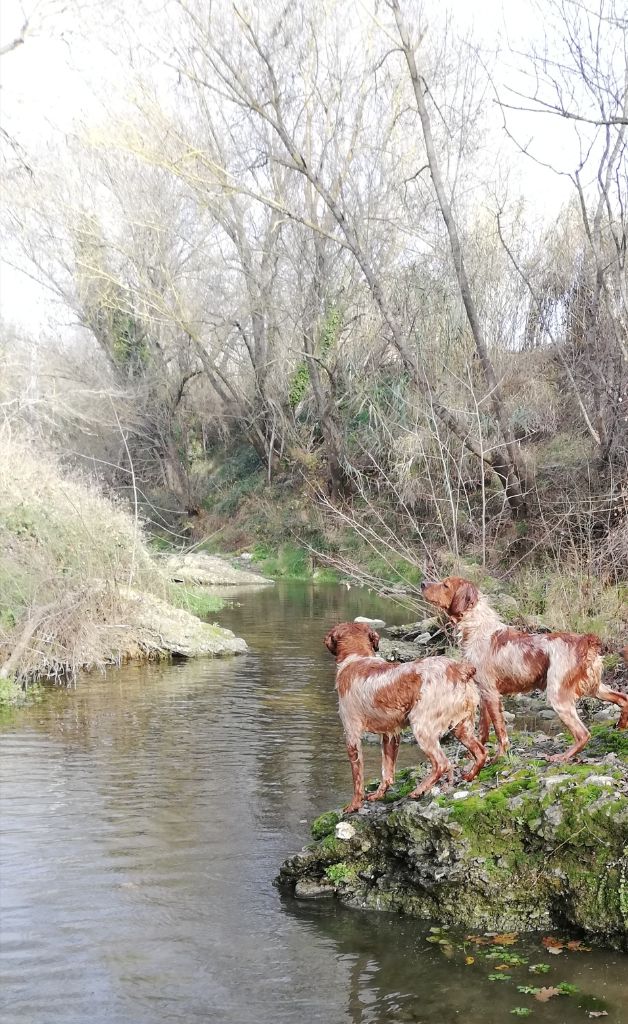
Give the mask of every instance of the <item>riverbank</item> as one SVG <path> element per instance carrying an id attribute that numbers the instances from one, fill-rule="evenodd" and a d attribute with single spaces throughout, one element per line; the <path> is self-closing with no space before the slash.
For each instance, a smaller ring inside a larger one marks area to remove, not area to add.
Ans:
<path id="1" fill-rule="evenodd" d="M 579 764 L 549 766 L 543 757 L 566 737 L 552 738 L 515 733 L 512 757 L 485 768 L 473 784 L 459 785 L 451 794 L 434 792 L 418 802 L 403 799 L 415 784 L 416 772 L 411 768 L 398 773 L 394 789 L 381 804 L 366 804 L 358 814 L 347 816 L 333 810 L 311 823 L 315 842 L 284 863 L 275 884 L 301 898 L 333 896 L 349 907 L 397 912 L 435 921 L 439 924 L 492 931 L 561 928 L 628 952 L 628 735 L 599 724 Z"/>
<path id="2" fill-rule="evenodd" d="M 0 447 L 0 681 L 0 703 L 21 702 L 24 687 L 38 680 L 74 679 L 78 673 L 135 660 L 234 654 L 246 651 L 246 643 L 225 628 L 200 619 L 221 607 L 208 588 L 215 585 L 248 585 L 270 582 L 219 559 L 196 554 L 159 559 L 149 549 L 142 523 L 123 505 L 106 496 L 92 480 L 67 471 L 59 461 L 31 446 L 6 437 Z"/>

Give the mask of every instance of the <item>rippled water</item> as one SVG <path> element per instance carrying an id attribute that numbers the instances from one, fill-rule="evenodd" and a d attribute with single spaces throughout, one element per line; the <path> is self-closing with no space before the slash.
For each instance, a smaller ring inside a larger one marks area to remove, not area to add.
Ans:
<path id="1" fill-rule="evenodd" d="M 42 1024 L 159 1024 L 200 1021 L 221 1024 L 376 1024 L 401 1021 L 475 1024 L 514 1020 L 509 1011 L 518 1004 L 533 1007 L 533 1021 L 560 1024 L 589 1020 L 587 1007 L 608 1010 L 607 1024 L 628 1023 L 628 957 L 606 952 L 562 954 L 537 984 L 576 983 L 585 995 L 539 1003 L 516 991 L 515 985 L 532 983 L 526 967 L 515 970 L 511 982 L 489 982 L 486 962 L 466 965 L 460 953 L 450 960 L 425 941 L 426 925 L 411 919 L 343 910 L 331 902 L 302 904 L 279 895 L 271 883 L 281 861 L 309 840 L 305 820 L 347 799 L 351 787 L 333 693 L 333 662 L 320 641 L 329 623 L 361 613 L 402 621 L 404 611 L 341 586 L 283 585 L 241 597 L 242 606 L 223 611 L 218 618 L 248 640 L 251 652 L 242 658 L 123 669 L 85 680 L 73 691 L 54 691 L 38 706 L 15 713 L 1 723 L 1 949 L 3 1021 Z M 522 945 L 534 961 L 549 960 L 535 937 Z M 379 756 L 374 748 L 367 755 L 367 770 L 376 774 Z M 402 747 L 404 763 L 416 761 L 416 748 Z"/>

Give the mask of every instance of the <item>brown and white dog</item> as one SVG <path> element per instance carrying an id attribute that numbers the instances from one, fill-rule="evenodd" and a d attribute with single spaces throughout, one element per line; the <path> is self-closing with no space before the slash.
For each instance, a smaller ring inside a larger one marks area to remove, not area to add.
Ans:
<path id="1" fill-rule="evenodd" d="M 498 740 L 498 756 L 505 752 L 509 744 L 503 716 L 502 695 L 528 692 L 537 689 L 546 690 L 548 702 L 573 736 L 575 743 L 565 752 L 551 757 L 550 761 L 567 761 L 583 749 L 591 736 L 576 711 L 576 703 L 582 696 L 591 696 L 620 705 L 621 711 L 618 728 L 628 727 L 628 697 L 605 686 L 601 680 L 602 671 L 601 642 L 597 636 L 562 632 L 530 634 L 506 626 L 473 583 L 460 577 L 449 577 L 440 582 L 422 584 L 422 593 L 430 603 L 445 611 L 458 628 L 463 656 L 477 669 L 476 680 L 481 696 L 479 740 L 486 745 L 492 720 Z"/>
<path id="2" fill-rule="evenodd" d="M 417 743 L 430 760 L 432 771 L 409 796 L 417 799 L 425 793 L 447 772 L 450 786 L 453 782 L 453 768 L 439 743 L 442 734 L 453 728 L 455 736 L 472 754 L 475 762 L 463 777 L 466 781 L 473 780 L 486 761 L 487 753 L 474 734 L 474 720 L 479 701 L 478 691 L 472 681 L 476 671 L 471 665 L 444 657 L 432 657 L 407 663 L 390 663 L 374 655 L 379 646 L 379 635 L 366 623 L 342 623 L 332 628 L 324 639 L 325 645 L 336 658 L 336 688 L 338 692 L 339 706 L 353 777 L 353 799 L 343 810 L 348 813 L 358 810 L 364 801 L 364 783 L 361 738 L 366 731 L 382 734 L 382 780 L 377 790 L 368 796 L 369 801 L 381 799 L 393 783 L 402 727 L 411 724 Z"/>

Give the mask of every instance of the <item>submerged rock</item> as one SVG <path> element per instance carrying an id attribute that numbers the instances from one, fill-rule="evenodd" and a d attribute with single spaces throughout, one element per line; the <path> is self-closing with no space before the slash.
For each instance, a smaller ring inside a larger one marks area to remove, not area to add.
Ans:
<path id="1" fill-rule="evenodd" d="M 585 764 L 552 765 L 535 757 L 536 749 L 523 750 L 529 738 L 520 736 L 518 754 L 489 766 L 463 792 L 428 796 L 417 802 L 402 798 L 414 784 L 413 771 L 401 771 L 385 802 L 365 805 L 358 814 L 349 817 L 356 834 L 343 842 L 337 836 L 340 814 L 334 811 L 317 819 L 312 830 L 318 841 L 284 863 L 275 884 L 292 892 L 308 883 L 311 893 L 320 885 L 327 896 L 330 885 L 339 901 L 352 907 L 401 912 L 451 925 L 490 930 L 533 930 L 552 927 L 576 929 L 601 942 L 628 951 L 628 734 L 596 726 Z"/>

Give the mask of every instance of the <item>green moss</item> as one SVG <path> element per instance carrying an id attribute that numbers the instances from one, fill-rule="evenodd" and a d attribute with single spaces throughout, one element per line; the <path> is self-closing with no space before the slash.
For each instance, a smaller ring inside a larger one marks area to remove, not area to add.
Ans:
<path id="1" fill-rule="evenodd" d="M 404 798 L 417 787 L 417 770 L 413 768 L 409 767 L 396 772 L 394 783 L 384 797 L 382 802 L 389 803 L 394 802 Z"/>
<path id="2" fill-rule="evenodd" d="M 325 870 L 326 877 L 335 884 L 351 881 L 356 877 L 357 873 L 355 866 L 349 865 L 345 862 L 340 862 L 328 866 Z"/>
<path id="3" fill-rule="evenodd" d="M 504 764 L 500 760 L 484 767 L 477 777 L 478 781 L 485 782 L 495 778 L 499 775 L 503 774 L 504 770 Z"/>
<path id="4" fill-rule="evenodd" d="M 322 814 L 311 823 L 310 828 L 312 836 L 316 841 L 324 838 L 333 834 L 336 826 L 341 819 L 340 813 L 332 811 Z"/>
<path id="5" fill-rule="evenodd" d="M 628 764 L 628 730 L 621 730 L 603 725 L 596 725 L 591 728 L 592 737 L 586 749 L 587 756 L 596 757 L 602 757 L 609 753 L 616 753 L 621 761 Z"/>

